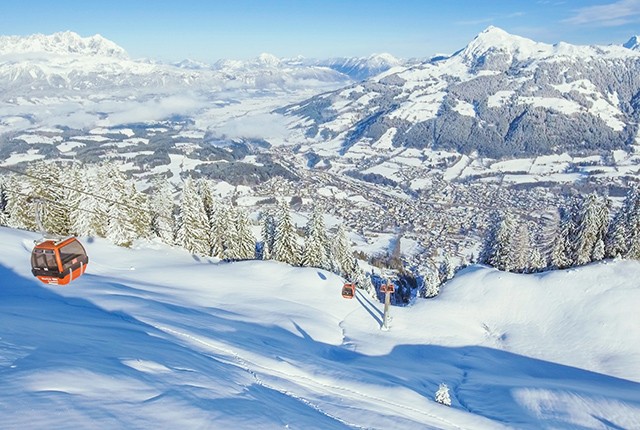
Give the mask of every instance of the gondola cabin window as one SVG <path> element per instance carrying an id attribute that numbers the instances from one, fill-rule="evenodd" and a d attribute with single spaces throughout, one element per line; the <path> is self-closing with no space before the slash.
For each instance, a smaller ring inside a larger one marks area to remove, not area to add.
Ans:
<path id="1" fill-rule="evenodd" d="M 58 271 L 58 267 L 54 251 L 46 249 L 36 249 L 32 254 L 32 268 L 47 271 Z"/>
<path id="2" fill-rule="evenodd" d="M 84 256 L 85 252 L 82 246 L 79 242 L 74 241 L 60 248 L 60 257 L 62 265 L 64 271 L 78 262 L 80 258 Z"/>

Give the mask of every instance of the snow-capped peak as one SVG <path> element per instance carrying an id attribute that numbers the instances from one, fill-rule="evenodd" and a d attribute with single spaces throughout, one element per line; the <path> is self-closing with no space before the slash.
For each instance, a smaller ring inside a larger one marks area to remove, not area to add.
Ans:
<path id="1" fill-rule="evenodd" d="M 388 53 L 382 53 L 378 54 L 373 54 L 367 58 L 366 62 L 369 68 L 380 68 L 385 67 L 390 68 L 401 64 L 403 62 L 392 55 Z"/>
<path id="2" fill-rule="evenodd" d="M 623 43 L 623 47 L 634 50 L 640 50 L 640 36 L 636 35 L 632 37 L 624 44 Z"/>
<path id="3" fill-rule="evenodd" d="M 256 58 L 256 62 L 259 64 L 267 66 L 271 66 L 275 67 L 279 65 L 280 65 L 281 62 L 279 58 L 272 54 L 266 53 L 262 53 Z"/>
<path id="4" fill-rule="evenodd" d="M 98 34 L 88 37 L 82 37 L 76 33 L 69 31 L 55 33 L 50 35 L 37 34 L 26 36 L 0 36 L 0 55 L 30 53 L 80 54 L 85 55 L 95 55 L 122 58 L 127 58 L 126 51 L 115 43 Z"/>
<path id="5" fill-rule="evenodd" d="M 467 60 L 476 61 L 484 57 L 489 53 L 502 54 L 518 59 L 537 57 L 540 52 L 550 53 L 553 49 L 552 45 L 541 43 L 519 36 L 513 35 L 495 26 L 490 26 L 475 37 L 459 54 Z"/>

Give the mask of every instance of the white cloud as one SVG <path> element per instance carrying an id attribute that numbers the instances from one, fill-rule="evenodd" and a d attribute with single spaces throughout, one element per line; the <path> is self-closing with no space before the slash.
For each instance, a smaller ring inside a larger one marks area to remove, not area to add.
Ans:
<path id="1" fill-rule="evenodd" d="M 106 126 L 109 126 L 132 123 L 161 120 L 174 115 L 179 115 L 190 116 L 196 111 L 202 108 L 206 105 L 205 101 L 197 98 L 184 96 L 170 96 L 162 98 L 141 102 L 130 102 L 118 103 L 114 106 L 109 106 L 106 110 L 108 112 L 108 118 L 102 123 Z"/>
<path id="2" fill-rule="evenodd" d="M 260 113 L 236 118 L 229 121 L 225 124 L 212 130 L 217 134 L 229 138 L 263 138 L 267 140 L 275 138 L 281 138 L 287 135 L 288 129 L 284 118 L 280 115 L 268 113 Z"/>
<path id="3" fill-rule="evenodd" d="M 593 24 L 601 26 L 617 26 L 633 22 L 640 22 L 640 0 L 620 0 L 613 3 L 601 5 L 585 7 L 580 9 L 577 9 L 575 15 L 565 20 L 564 22 L 580 25 L 585 24 Z"/>

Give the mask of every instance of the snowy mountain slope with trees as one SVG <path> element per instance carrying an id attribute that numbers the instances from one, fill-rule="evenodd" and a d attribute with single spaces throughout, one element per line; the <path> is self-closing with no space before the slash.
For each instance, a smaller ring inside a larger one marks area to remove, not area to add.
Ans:
<path id="1" fill-rule="evenodd" d="M 573 270 L 531 275 L 510 274 L 479 266 L 467 268 L 446 285 L 439 298 L 392 310 L 391 329 L 380 331 L 381 305 L 359 291 L 355 300 L 340 298 L 341 278 L 323 270 L 295 268 L 276 262 L 223 263 L 150 242 L 139 242 L 131 249 L 117 248 L 100 239 L 84 240 L 90 257 L 88 272 L 66 288 L 47 287 L 30 276 L 28 259 L 35 234 L 4 228 L 0 228 L 0 321 L 0 408 L 7 427 L 178 427 L 399 428 L 634 428 L 640 426 L 640 352 L 637 335 L 640 264 L 632 261 L 607 262 Z M 435 402 L 436 391 L 443 402 L 442 384 L 447 384 L 451 408 Z"/>
<path id="2" fill-rule="evenodd" d="M 281 110 L 292 117 L 292 125 L 298 128 L 299 139 L 307 142 L 315 151 L 326 154 L 337 153 L 358 158 L 363 147 L 373 146 L 391 132 L 393 147 L 443 150 L 494 158 L 507 158 L 580 151 L 604 151 L 628 147 L 633 143 L 637 130 L 637 95 L 640 85 L 637 73 L 640 61 L 639 52 L 619 46 L 577 46 L 561 43 L 550 45 L 509 34 L 495 27 L 489 27 L 461 50 L 449 57 L 402 69 L 393 69 L 367 81 L 309 99 Z"/>

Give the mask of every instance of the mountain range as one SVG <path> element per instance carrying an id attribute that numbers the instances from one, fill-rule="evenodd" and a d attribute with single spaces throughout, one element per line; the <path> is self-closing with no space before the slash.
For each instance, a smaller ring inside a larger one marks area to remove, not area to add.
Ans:
<path id="1" fill-rule="evenodd" d="M 635 36 L 622 46 L 583 46 L 539 43 L 490 26 L 458 52 L 429 59 L 399 60 L 385 53 L 362 58 L 307 59 L 302 57 L 283 59 L 266 53 L 252 60 L 221 60 L 213 64 L 186 60 L 173 64 L 130 58 L 120 46 L 98 35 L 85 38 L 71 32 L 42 35 L 0 37 L 0 138 L 3 160 L 78 157 L 92 162 L 110 154 L 151 161 L 153 166 L 168 162 L 167 152 L 198 158 L 200 162 L 239 157 L 259 147 L 273 156 L 272 145 L 289 149 L 275 151 L 297 165 L 354 174 L 358 178 L 393 183 L 405 182 L 412 190 L 423 178 L 397 170 L 409 165 L 444 173 L 444 178 L 484 175 L 486 170 L 503 171 L 483 164 L 463 176 L 462 167 L 472 165 L 474 160 L 524 158 L 553 154 L 574 157 L 609 154 L 618 148 L 632 154 L 640 143 L 640 74 L 640 50 Z M 116 143 L 120 131 L 104 129 L 103 142 L 86 133 L 96 127 L 133 127 L 128 143 Z M 560 159 L 547 171 L 566 172 L 574 168 Z M 156 122 L 162 121 L 162 132 L 157 131 Z M 50 130 L 64 130 L 52 137 Z M 387 162 L 395 163 L 390 174 Z M 627 157 L 628 165 L 637 162 Z"/>
<path id="2" fill-rule="evenodd" d="M 444 150 L 495 158 L 531 156 L 567 152 L 579 153 L 628 148 L 638 141 L 638 122 L 640 118 L 640 55 L 636 38 L 623 46 L 579 46 L 562 43 L 548 45 L 510 34 L 496 27 L 489 27 L 462 49 L 450 56 L 399 69 L 391 69 L 372 78 L 329 93 L 322 94 L 280 110 L 284 114 L 296 119 L 299 135 L 314 147 L 333 147 L 343 156 L 354 146 L 369 146 L 388 140 L 395 147 Z"/>

